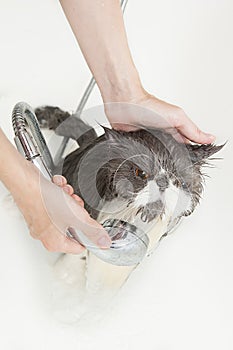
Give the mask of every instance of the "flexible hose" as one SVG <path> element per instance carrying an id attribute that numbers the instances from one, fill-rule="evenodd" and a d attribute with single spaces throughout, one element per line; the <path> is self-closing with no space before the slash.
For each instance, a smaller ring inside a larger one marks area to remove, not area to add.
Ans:
<path id="1" fill-rule="evenodd" d="M 51 172 L 54 166 L 52 157 L 45 140 L 43 135 L 40 130 L 39 124 L 35 114 L 33 110 L 27 103 L 23 102 L 18 102 L 15 106 L 12 113 L 12 122 L 15 136 L 21 139 L 26 136 L 32 134 L 32 144 L 33 144 L 35 149 L 31 151 L 31 158 L 33 155 L 33 151 L 35 154 L 35 150 L 38 145 L 39 153 L 42 155 L 45 162 Z M 29 133 L 27 129 L 27 125 L 30 131 Z M 35 142 L 33 142 L 34 137 Z"/>

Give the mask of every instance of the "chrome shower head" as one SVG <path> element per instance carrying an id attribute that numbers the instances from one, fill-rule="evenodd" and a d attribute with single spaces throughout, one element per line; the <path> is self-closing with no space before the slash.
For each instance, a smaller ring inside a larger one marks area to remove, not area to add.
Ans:
<path id="1" fill-rule="evenodd" d="M 103 226 L 108 233 L 112 241 L 112 244 L 110 248 L 111 254 L 110 252 L 108 256 L 104 254 L 108 251 L 102 250 L 98 252 L 98 256 L 103 260 L 107 262 L 107 258 L 113 264 L 117 264 L 117 260 L 119 265 L 134 265 L 139 263 L 144 257 L 147 251 L 149 243 L 149 239 L 147 235 L 139 228 L 127 222 L 116 219 L 106 220 L 103 224 Z"/>
<path id="2" fill-rule="evenodd" d="M 146 254 L 149 243 L 149 239 L 147 235 L 139 228 L 127 222 L 117 219 L 110 219 L 105 221 L 102 225 L 108 233 L 112 241 L 112 243 L 109 249 L 101 249 L 97 247 L 81 233 L 73 228 L 69 229 L 68 236 L 77 240 L 82 244 L 90 251 L 94 254 L 99 258 L 104 261 L 111 264 L 121 266 L 130 266 L 137 265 L 143 259 Z"/>

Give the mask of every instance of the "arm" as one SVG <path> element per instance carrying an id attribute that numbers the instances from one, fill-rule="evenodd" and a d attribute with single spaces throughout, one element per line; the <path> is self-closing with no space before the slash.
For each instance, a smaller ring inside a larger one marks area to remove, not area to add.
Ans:
<path id="1" fill-rule="evenodd" d="M 70 226 L 76 227 L 80 229 L 94 242 L 101 247 L 107 247 L 111 244 L 107 233 L 103 230 L 102 226 L 92 219 L 83 207 L 83 203 L 79 197 L 74 195 L 71 199 L 72 192 L 70 187 L 65 183 L 64 178 L 60 177 L 55 178 L 55 182 L 60 181 L 61 188 L 55 185 L 43 177 L 32 163 L 24 159 L 8 140 L 0 127 L 0 179 L 11 193 L 17 205 L 25 218 L 31 234 L 35 238 L 41 240 L 45 247 L 51 251 L 57 251 L 69 253 L 80 253 L 85 249 L 79 244 L 69 239 L 65 235 L 66 229 Z M 68 194 L 62 193 L 62 202 L 57 200 L 61 195 L 63 188 Z M 46 193 L 50 198 L 46 198 Z"/>
<path id="2" fill-rule="evenodd" d="M 132 59 L 128 45 L 119 0 L 60 0 L 61 4 L 89 67 L 93 74 L 101 93 L 104 103 L 113 102 L 126 102 L 138 105 L 154 112 L 154 113 L 145 114 L 143 118 L 135 117 L 135 113 L 129 114 L 126 119 L 121 119 L 121 115 L 112 111 L 107 111 L 109 122 L 115 127 L 127 130 L 133 129 L 125 126 L 124 123 L 138 126 L 142 125 L 154 127 L 173 127 L 186 139 L 201 143 L 210 143 L 214 141 L 214 137 L 201 131 L 187 116 L 184 111 L 180 108 L 160 100 L 146 92 L 142 87 L 138 73 Z M 154 117 L 158 114 L 158 118 Z"/>

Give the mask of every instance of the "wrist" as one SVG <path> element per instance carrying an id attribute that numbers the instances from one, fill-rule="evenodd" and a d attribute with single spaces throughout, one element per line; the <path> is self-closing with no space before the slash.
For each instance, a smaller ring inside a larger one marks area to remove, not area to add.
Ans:
<path id="1" fill-rule="evenodd" d="M 107 69 L 105 77 L 101 79 L 100 83 L 97 82 L 101 93 L 102 98 L 104 103 L 115 102 L 130 102 L 132 103 L 142 97 L 144 93 L 144 90 L 141 83 L 139 75 L 136 69 L 133 67 L 132 69 L 122 71 L 118 67 L 116 72 L 111 68 Z"/>
<path id="2" fill-rule="evenodd" d="M 16 201 L 17 202 L 32 196 L 31 194 L 37 192 L 39 193 L 39 173 L 35 166 L 30 162 L 26 160 L 19 154 L 15 162 L 14 166 L 15 168 L 13 172 L 11 168 L 6 181 L 6 186 L 12 194 Z M 14 174 L 14 176 L 11 175 Z"/>

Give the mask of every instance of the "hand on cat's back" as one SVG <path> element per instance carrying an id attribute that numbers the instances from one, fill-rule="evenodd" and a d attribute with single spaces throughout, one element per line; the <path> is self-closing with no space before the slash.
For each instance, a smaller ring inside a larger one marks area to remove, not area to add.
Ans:
<path id="1" fill-rule="evenodd" d="M 215 141 L 215 136 L 204 132 L 198 128 L 198 127 L 187 115 L 182 108 L 168 103 L 159 99 L 143 90 L 142 92 L 133 97 L 127 98 L 127 96 L 123 99 L 123 103 L 113 99 L 113 103 L 105 103 L 105 110 L 112 127 L 119 130 L 130 131 L 138 129 L 141 127 L 161 128 L 173 134 L 177 141 L 186 143 L 190 141 L 201 144 L 209 144 Z"/>

